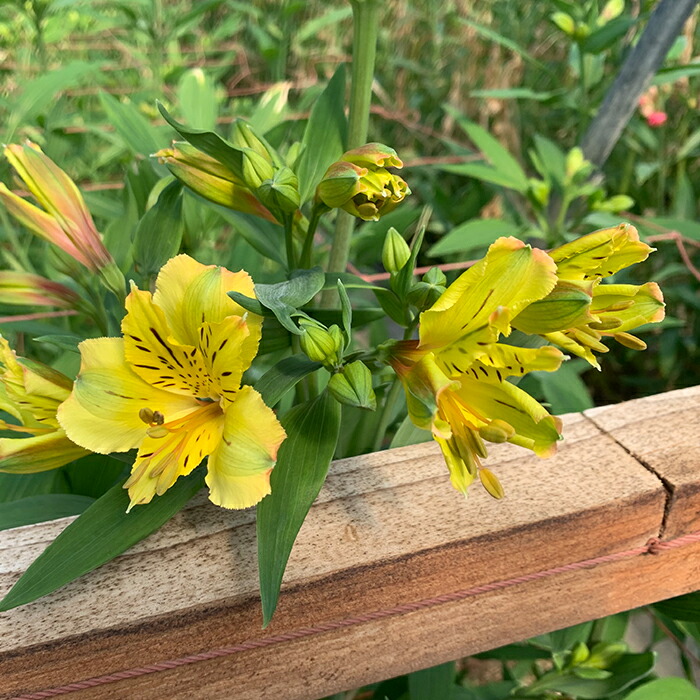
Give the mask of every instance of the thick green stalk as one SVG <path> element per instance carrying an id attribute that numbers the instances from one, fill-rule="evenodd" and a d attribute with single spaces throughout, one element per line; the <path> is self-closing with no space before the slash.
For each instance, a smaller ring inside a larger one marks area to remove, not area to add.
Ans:
<path id="1" fill-rule="evenodd" d="M 351 0 L 354 22 L 352 76 L 349 108 L 348 149 L 356 148 L 364 144 L 367 138 L 374 71 L 380 7 L 378 0 Z M 348 262 L 351 239 L 355 218 L 344 211 L 338 211 L 334 237 L 328 265 L 328 272 L 344 272 Z M 335 291 L 329 289 L 322 297 L 321 305 L 325 307 L 332 305 L 335 297 Z"/>

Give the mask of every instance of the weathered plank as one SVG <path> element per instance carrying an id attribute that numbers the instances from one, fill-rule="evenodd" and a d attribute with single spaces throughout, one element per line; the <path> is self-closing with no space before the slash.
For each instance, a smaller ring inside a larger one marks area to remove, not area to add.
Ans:
<path id="1" fill-rule="evenodd" d="M 43 600 L 0 615 L 0 698 L 318 625 L 640 546 L 660 533 L 667 493 L 660 479 L 619 444 L 616 435 L 603 433 L 589 418 L 573 414 L 565 419 L 567 438 L 556 457 L 543 461 L 511 445 L 493 447 L 490 463 L 505 485 L 507 498 L 497 503 L 476 487 L 466 501 L 450 488 L 439 451 L 430 443 L 336 462 L 301 532 L 289 564 L 277 614 L 268 630 L 262 631 L 256 578 L 253 512 L 225 513 L 199 499 L 153 536 L 117 560 Z M 313 698 L 684 592 L 697 582 L 696 545 L 686 548 L 565 573 L 502 590 L 235 655 L 78 692 L 83 698 L 161 697 Z M 0 545 L 0 595 L 4 592 L 68 520 L 9 531 Z"/>
<path id="2" fill-rule="evenodd" d="M 588 410 L 585 414 L 604 431 L 615 439 L 637 459 L 662 478 L 670 492 L 667 515 L 663 528 L 663 536 L 669 539 L 700 528 L 700 387 L 693 387 L 616 405 Z"/>

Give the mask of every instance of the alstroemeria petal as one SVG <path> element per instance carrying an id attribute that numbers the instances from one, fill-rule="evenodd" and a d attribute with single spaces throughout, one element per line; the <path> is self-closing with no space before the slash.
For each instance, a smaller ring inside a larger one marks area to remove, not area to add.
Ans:
<path id="1" fill-rule="evenodd" d="M 212 265 L 204 265 L 183 254 L 171 259 L 161 270 L 157 279 L 153 302 L 162 309 L 172 334 L 177 341 L 185 344 L 196 345 L 199 339 L 198 330 L 205 322 L 216 323 L 231 315 L 243 316 L 246 312 L 226 294 L 231 291 L 237 291 L 249 297 L 254 298 L 254 285 L 249 275 L 244 271 L 234 273 L 223 268 Z M 261 318 L 249 313 L 247 319 L 252 331 L 253 321 L 261 324 Z"/>
<path id="2" fill-rule="evenodd" d="M 555 332 L 578 326 L 596 320 L 591 314 L 590 308 L 592 299 L 594 285 L 594 281 L 580 281 L 560 280 L 549 295 L 529 305 L 513 319 L 512 325 L 519 330 L 529 334 L 539 334 Z"/>
<path id="3" fill-rule="evenodd" d="M 150 292 L 142 291 L 133 286 L 125 302 L 127 313 L 122 322 L 124 337 L 125 356 L 134 372 L 151 385 L 179 394 L 207 399 L 212 396 L 211 381 L 201 354 L 195 345 L 178 343 L 173 337 L 164 313 L 154 302 Z M 203 330 L 200 326 L 199 337 L 202 338 Z"/>
<path id="4" fill-rule="evenodd" d="M 478 379 L 486 378 L 500 381 L 507 376 L 522 376 L 529 371 L 554 371 L 558 369 L 565 357 L 559 349 L 549 345 L 538 348 L 522 348 L 499 343 L 495 343 L 485 348 L 484 354 L 469 368 L 468 372 Z"/>
<path id="5" fill-rule="evenodd" d="M 549 254 L 557 264 L 557 274 L 561 279 L 574 280 L 583 280 L 609 276 L 622 269 L 646 259 L 653 249 L 645 243 L 641 242 L 636 227 L 623 223 L 616 227 L 600 230 L 584 236 L 551 250 Z"/>
<path id="6" fill-rule="evenodd" d="M 464 375 L 460 380 L 460 387 L 457 393 L 468 407 L 488 422 L 495 419 L 503 420 L 515 429 L 515 434 L 509 438 L 509 442 L 531 449 L 540 457 L 550 456 L 556 450 L 556 442 L 560 439 L 561 421 L 547 412 L 539 403 L 528 394 L 509 382 L 492 382 L 474 379 Z"/>
<path id="7" fill-rule="evenodd" d="M 490 325 L 506 335 L 510 332 L 510 320 L 529 304 L 546 296 L 556 285 L 555 264 L 544 251 L 533 249 L 517 239 L 511 237 L 499 239 L 491 245 L 485 259 L 465 273 L 448 289 L 431 309 L 421 314 L 420 333 L 420 346 L 426 349 L 442 348 Z"/>
<path id="8" fill-rule="evenodd" d="M 63 430 L 58 430 L 50 433 L 22 438 L 0 438 L 0 472 L 30 474 L 55 469 L 87 455 L 88 451 L 75 444 L 67 438 Z"/>
<path id="9" fill-rule="evenodd" d="M 449 388 L 456 386 L 455 382 L 448 377 L 439 366 L 436 361 L 433 353 L 428 353 L 422 358 L 413 364 L 409 370 L 399 375 L 403 383 L 405 392 L 408 412 L 412 422 L 418 427 L 427 430 L 433 430 L 440 394 Z"/>
<path id="10" fill-rule="evenodd" d="M 605 321 L 607 317 L 619 318 L 620 323 L 610 330 L 614 333 L 625 332 L 647 323 L 660 322 L 665 316 L 663 296 L 657 283 L 651 282 L 639 286 L 633 285 L 602 285 L 596 288 L 592 305 L 592 312 L 600 317 L 601 321 Z M 627 308 L 618 308 L 627 305 Z"/>
<path id="11" fill-rule="evenodd" d="M 259 393 L 250 387 L 244 386 L 226 410 L 224 431 L 221 443 L 209 458 L 206 482 L 210 489 L 210 500 L 217 505 L 238 509 L 254 505 L 270 492 L 269 477 L 276 460 L 278 448 L 287 435 L 271 409 L 265 405 Z"/>
<path id="12" fill-rule="evenodd" d="M 435 441 L 439 444 L 449 471 L 451 486 L 466 496 L 470 485 L 473 482 L 477 472 L 477 468 L 472 455 L 470 462 L 465 462 L 464 460 L 453 447 L 452 441 L 434 435 Z"/>
<path id="13" fill-rule="evenodd" d="M 56 220 L 51 216 L 9 190 L 4 184 L 0 182 L 0 199 L 10 214 L 14 217 L 24 226 L 45 240 L 59 247 L 70 256 L 90 269 L 95 269 L 87 256 L 83 254 L 69 238 Z"/>
<path id="14" fill-rule="evenodd" d="M 123 452 L 138 447 L 143 440 L 148 427 L 139 416 L 140 409 L 145 408 L 162 413 L 165 420 L 171 421 L 201 405 L 195 399 L 155 388 L 143 380 L 131 370 L 125 359 L 123 339 L 119 338 L 99 338 L 83 341 L 80 345 L 82 360 L 80 372 L 74 384 L 73 392 L 58 410 L 58 421 L 72 441 L 85 448 L 97 453 Z"/>
<path id="15" fill-rule="evenodd" d="M 224 422 L 224 415 L 217 403 L 210 403 L 201 406 L 182 418 L 153 429 L 167 431 L 163 436 L 155 437 L 147 436 L 142 442 L 130 476 L 124 486 L 129 489 L 130 507 L 150 502 L 155 494 L 161 495 L 174 484 L 178 477 L 188 474 L 201 463 L 204 458 L 212 453 L 221 440 Z"/>
<path id="16" fill-rule="evenodd" d="M 200 345 L 205 364 L 212 383 L 212 390 L 222 397 L 225 403 L 234 400 L 241 383 L 242 375 L 248 368 L 257 353 L 260 330 L 260 324 L 253 325 L 253 332 L 257 336 L 251 339 L 251 332 L 246 320 L 240 316 L 231 316 L 218 323 L 205 323 L 203 327 L 204 331 Z"/>
<path id="17" fill-rule="evenodd" d="M 608 348 L 598 341 L 591 339 L 585 334 L 578 336 L 587 342 L 584 343 L 574 337 L 571 332 L 558 332 L 543 334 L 543 338 L 561 348 L 566 352 L 581 357 L 594 367 L 601 369 L 593 350 L 603 353 L 608 351 Z"/>

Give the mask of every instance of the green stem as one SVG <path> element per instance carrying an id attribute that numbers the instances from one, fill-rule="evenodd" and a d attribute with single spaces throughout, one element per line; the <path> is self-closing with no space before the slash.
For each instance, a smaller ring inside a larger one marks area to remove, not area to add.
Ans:
<path id="1" fill-rule="evenodd" d="M 354 22 L 352 75 L 349 108 L 348 149 L 356 148 L 364 144 L 367 138 L 376 52 L 380 6 L 378 0 L 351 0 Z M 334 238 L 327 268 L 329 272 L 344 272 L 347 266 L 353 229 L 355 220 L 353 216 L 343 211 L 338 211 Z M 321 306 L 327 308 L 334 303 L 335 291 L 329 289 L 321 298 Z"/>
<path id="2" fill-rule="evenodd" d="M 315 205 L 312 211 L 300 259 L 300 265 L 301 269 L 308 269 L 311 267 L 314 236 L 319 222 L 324 210 L 328 210 L 322 205 Z"/>
<path id="3" fill-rule="evenodd" d="M 287 261 L 287 268 L 289 273 L 296 269 L 296 257 L 293 233 L 293 218 L 291 215 L 287 215 L 284 220 L 285 241 Z"/>
<path id="4" fill-rule="evenodd" d="M 396 402 L 402 389 L 400 380 L 395 377 L 387 394 L 377 427 L 373 447 L 373 451 L 378 451 L 381 449 L 385 436 L 393 415 Z"/>

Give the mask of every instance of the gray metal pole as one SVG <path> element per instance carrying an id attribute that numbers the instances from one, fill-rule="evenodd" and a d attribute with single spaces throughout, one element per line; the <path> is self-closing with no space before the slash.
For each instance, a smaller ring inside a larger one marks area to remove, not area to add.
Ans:
<path id="1" fill-rule="evenodd" d="M 673 42 L 679 34 L 684 24 L 700 0 L 661 0 L 650 17 L 639 41 L 627 58 L 613 84 L 609 89 L 599 110 L 583 137 L 581 145 L 587 159 L 599 167 L 606 161 L 630 119 L 642 94 L 661 65 Z"/>

